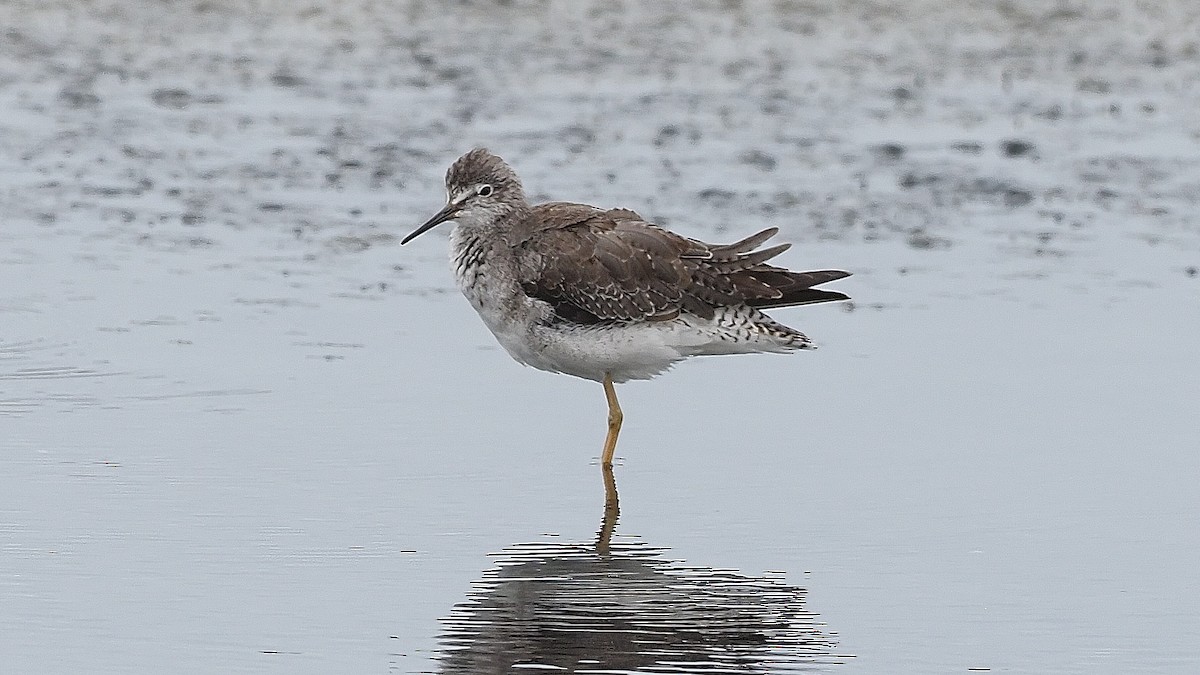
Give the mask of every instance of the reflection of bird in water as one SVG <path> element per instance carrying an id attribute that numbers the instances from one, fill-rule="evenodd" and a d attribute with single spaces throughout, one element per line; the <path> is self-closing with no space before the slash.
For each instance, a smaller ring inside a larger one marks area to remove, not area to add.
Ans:
<path id="1" fill-rule="evenodd" d="M 515 172 L 499 157 L 477 148 L 456 160 L 446 174 L 447 205 L 403 240 L 402 244 L 445 221 L 453 220 L 452 257 L 458 285 L 504 348 L 520 363 L 603 383 L 609 410 L 609 427 L 601 459 L 602 465 L 610 465 L 623 416 L 612 383 L 652 378 L 686 357 L 705 355 L 795 351 L 814 347 L 806 335 L 767 316 L 762 310 L 848 299 L 843 293 L 814 288 L 849 275 L 836 270 L 795 272 L 765 263 L 788 248 L 788 243 L 760 249 L 778 230 L 772 227 L 730 245 L 712 245 L 659 228 L 628 209 L 605 210 L 586 205 L 562 202 L 531 205 Z"/>
<path id="2" fill-rule="evenodd" d="M 716 668 L 748 673 L 778 672 L 834 662 L 834 642 L 804 605 L 805 590 L 772 579 L 747 577 L 734 572 L 686 565 L 663 557 L 664 550 L 633 540 L 612 539 L 619 507 L 611 469 L 605 471 L 608 496 L 598 541 L 594 544 L 549 542 L 512 545 L 501 552 L 496 568 L 485 573 L 467 599 L 452 610 L 442 637 L 442 673 L 504 674 L 542 667 L 568 672 L 629 671 L 652 672 L 713 672 Z"/>

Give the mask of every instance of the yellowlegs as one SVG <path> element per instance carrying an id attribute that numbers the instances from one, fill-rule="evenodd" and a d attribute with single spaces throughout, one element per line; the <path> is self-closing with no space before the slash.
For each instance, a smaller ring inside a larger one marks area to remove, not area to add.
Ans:
<path id="1" fill-rule="evenodd" d="M 506 351 L 520 363 L 603 383 L 609 410 L 608 429 L 601 457 L 602 466 L 610 467 L 623 417 L 613 384 L 635 379 L 650 379 L 689 356 L 789 351 L 816 348 L 803 333 L 770 319 L 761 309 L 846 300 L 848 295 L 813 287 L 848 276 L 848 272 L 833 270 L 794 272 L 765 263 L 790 247 L 789 243 L 758 249 L 779 230 L 772 227 L 730 245 L 712 245 L 659 228 L 628 209 L 604 209 L 568 202 L 529 204 L 518 176 L 501 158 L 483 149 L 474 149 L 456 160 L 446 173 L 447 205 L 403 240 L 402 245 L 444 221 L 456 221 L 451 236 L 451 259 L 458 286 Z"/>

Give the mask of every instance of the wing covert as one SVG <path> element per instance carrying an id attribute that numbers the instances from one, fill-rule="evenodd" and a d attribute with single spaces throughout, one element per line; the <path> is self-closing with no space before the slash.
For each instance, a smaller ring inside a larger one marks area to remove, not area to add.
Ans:
<path id="1" fill-rule="evenodd" d="M 625 209 L 603 210 L 576 204 L 550 203 L 535 207 L 534 216 L 540 226 L 529 233 L 519 245 L 524 290 L 528 295 L 549 302 L 566 317 L 589 317 L 596 321 L 626 321 L 663 319 L 677 316 L 689 278 L 688 270 L 680 255 L 694 246 L 691 241 L 645 222 L 634 212 Z"/>
<path id="2" fill-rule="evenodd" d="M 757 249 L 779 231 L 772 227 L 729 245 L 711 245 L 670 232 L 645 221 L 635 212 L 624 209 L 604 210 L 580 204 L 554 202 L 535 206 L 514 244 L 525 294 L 551 304 L 558 315 L 572 322 L 587 323 L 668 320 L 684 312 L 711 319 L 718 307 L 745 304 L 764 308 L 844 299 L 842 294 L 810 288 L 846 275 L 840 271 L 794 272 L 766 264 L 767 260 L 787 250 L 788 244 Z"/>

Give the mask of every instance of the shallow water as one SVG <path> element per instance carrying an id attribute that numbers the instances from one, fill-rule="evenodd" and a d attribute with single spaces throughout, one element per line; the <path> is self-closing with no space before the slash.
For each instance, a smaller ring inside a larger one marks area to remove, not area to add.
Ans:
<path id="1" fill-rule="evenodd" d="M 5 3 L 0 12 L 0 319 L 0 653 L 12 672 L 508 672 L 513 666 L 658 672 L 894 672 L 1191 673 L 1200 670 L 1196 418 L 1200 396 L 1200 237 L 1199 12 L 1184 2 L 1139 7 L 1114 1 L 1057 7 L 921 2 L 904 11 L 863 3 L 696 3 L 687 14 L 604 3 L 344 3 L 335 7 L 230 3 Z M 796 246 L 781 258 L 792 267 L 847 267 L 853 304 L 778 311 L 823 346 L 815 353 L 696 360 L 657 380 L 619 388 L 626 419 L 618 452 L 619 522 L 596 463 L 604 433 L 604 401 L 598 385 L 521 368 L 506 357 L 450 282 L 443 231 L 400 249 L 397 240 L 441 206 L 441 172 L 461 151 L 482 142 L 512 161 L 534 196 L 630 207 L 689 236 L 728 242 L 771 224 Z"/>
<path id="2" fill-rule="evenodd" d="M 520 668 L 577 671 L 721 672 L 732 669 L 749 672 L 789 672 L 837 662 L 836 644 L 804 606 L 805 591 L 774 578 L 750 578 L 734 571 L 684 565 L 666 557 L 666 551 L 617 534 L 619 499 L 612 470 L 604 470 L 606 497 L 603 518 L 594 540 L 585 542 L 561 541 L 556 537 L 506 548 L 468 596 L 451 611 L 441 637 L 442 673 L 506 673 Z"/>

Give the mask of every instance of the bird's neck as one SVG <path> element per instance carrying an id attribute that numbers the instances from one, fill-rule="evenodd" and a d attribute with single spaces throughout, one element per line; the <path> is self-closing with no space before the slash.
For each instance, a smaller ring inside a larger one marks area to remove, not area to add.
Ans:
<path id="1" fill-rule="evenodd" d="M 495 257 L 492 252 L 493 244 L 501 234 L 493 227 L 469 225 L 457 223 L 451 233 L 451 261 L 456 280 L 459 286 L 465 293 L 471 288 L 483 282 L 486 271 Z"/>
<path id="2" fill-rule="evenodd" d="M 515 287 L 517 261 L 512 248 L 519 241 L 522 225 L 530 210 L 528 206 L 520 204 L 501 213 L 477 214 L 457 219 L 451 235 L 451 260 L 457 283 L 460 288 L 481 312 L 480 304 L 487 298 L 509 295 Z"/>

